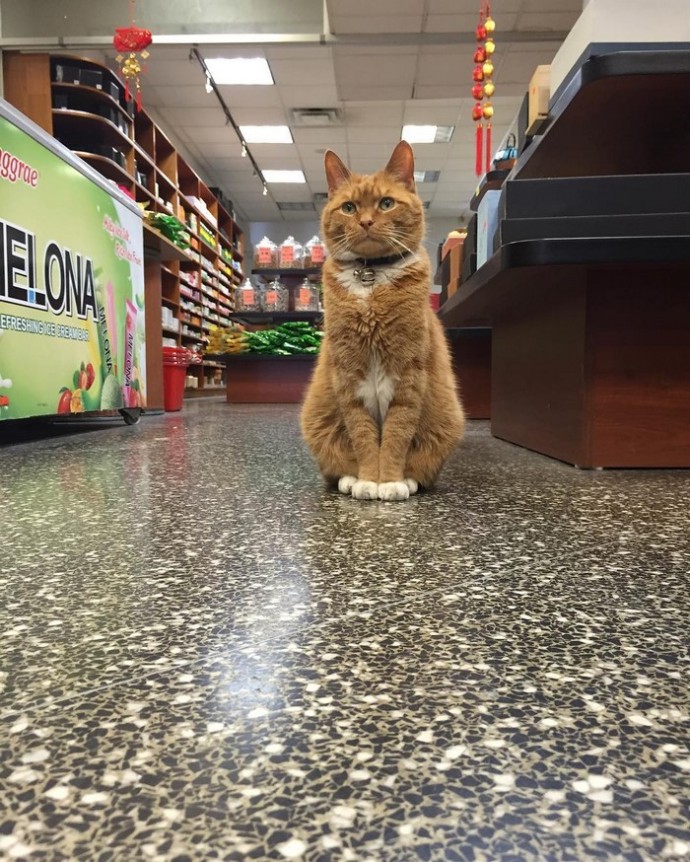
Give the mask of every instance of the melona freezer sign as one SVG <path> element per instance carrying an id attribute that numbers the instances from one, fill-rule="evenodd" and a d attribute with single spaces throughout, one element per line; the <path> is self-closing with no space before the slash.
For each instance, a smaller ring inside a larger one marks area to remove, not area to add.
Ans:
<path id="1" fill-rule="evenodd" d="M 0 116 L 0 419 L 142 407 L 146 398 L 143 252 L 141 217 L 75 168 L 4 117 Z"/>

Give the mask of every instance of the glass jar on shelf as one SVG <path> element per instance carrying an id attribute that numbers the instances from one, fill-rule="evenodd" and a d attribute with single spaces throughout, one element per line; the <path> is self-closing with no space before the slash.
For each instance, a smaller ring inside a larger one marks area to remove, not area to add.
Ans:
<path id="1" fill-rule="evenodd" d="M 279 266 L 282 269 L 295 268 L 302 268 L 304 251 L 303 246 L 295 240 L 293 236 L 288 236 L 280 246 L 279 255 Z"/>
<path id="2" fill-rule="evenodd" d="M 289 292 L 287 286 L 281 283 L 280 278 L 276 276 L 276 279 L 268 284 L 264 291 L 262 300 L 263 310 L 267 312 L 284 312 L 288 311 L 289 299 Z"/>
<path id="3" fill-rule="evenodd" d="M 235 309 L 237 312 L 246 311 L 256 312 L 261 310 L 260 293 L 248 277 L 242 283 L 235 288 Z"/>
<path id="4" fill-rule="evenodd" d="M 254 268 L 259 269 L 274 269 L 278 267 L 278 246 L 265 235 L 260 242 L 255 246 L 254 253 Z"/>
<path id="5" fill-rule="evenodd" d="M 295 311 L 301 312 L 314 311 L 319 311 L 319 293 L 317 285 L 313 283 L 306 277 L 297 290 L 295 297 Z"/>
<path id="6" fill-rule="evenodd" d="M 325 246 L 322 240 L 316 235 L 305 244 L 304 265 L 305 269 L 319 267 L 324 263 L 325 257 Z"/>

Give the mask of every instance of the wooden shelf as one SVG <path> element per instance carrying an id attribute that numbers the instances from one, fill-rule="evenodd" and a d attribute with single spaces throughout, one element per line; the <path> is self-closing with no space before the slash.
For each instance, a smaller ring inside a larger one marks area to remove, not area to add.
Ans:
<path id="1" fill-rule="evenodd" d="M 690 53 L 686 50 L 614 50 L 589 57 L 561 86 L 555 94 L 550 107 L 552 122 L 543 135 L 536 137 L 519 158 L 513 174 L 516 179 L 555 177 L 687 172 L 687 143 L 690 132 Z M 660 97 L 665 105 L 673 106 L 672 112 L 659 111 Z"/>
<path id="2" fill-rule="evenodd" d="M 82 92 L 88 94 L 89 97 L 99 98 L 111 105 L 117 108 L 120 113 L 126 118 L 131 125 L 133 122 L 133 118 L 122 106 L 119 101 L 113 98 L 110 94 L 96 88 L 86 85 L 63 82 L 52 81 L 51 86 L 53 90 L 63 90 L 67 92 Z"/>
<path id="3" fill-rule="evenodd" d="M 261 276 L 274 278 L 277 276 L 286 277 L 303 278 L 316 275 L 320 275 L 322 271 L 321 267 L 313 267 L 308 269 L 288 268 L 280 268 L 264 269 L 258 268 L 250 270 L 252 274 Z"/>
<path id="4" fill-rule="evenodd" d="M 57 119 L 61 117 L 61 120 L 70 119 L 75 120 L 74 125 L 81 123 L 86 127 L 95 125 L 100 126 L 110 135 L 115 135 L 115 140 L 126 143 L 128 148 L 133 147 L 133 139 L 125 134 L 113 123 L 109 120 L 97 114 L 83 111 L 68 109 L 52 109 L 54 125 Z"/>
<path id="5" fill-rule="evenodd" d="M 178 260 L 183 262 L 188 260 L 186 253 L 168 239 L 161 233 L 144 222 L 144 249 L 146 254 L 152 259 L 156 259 L 162 261 L 173 261 Z"/>
<path id="6" fill-rule="evenodd" d="M 179 330 L 172 329 L 162 325 L 162 329 L 163 333 L 168 334 L 176 335 L 176 336 L 181 334 Z"/>
<path id="7" fill-rule="evenodd" d="M 116 182 L 130 185 L 135 183 L 134 179 L 128 172 L 115 162 L 107 157 L 85 151 L 73 150 L 74 154 L 78 156 L 90 164 L 104 176 Z"/>
<path id="8" fill-rule="evenodd" d="M 323 317 L 324 311 L 298 312 L 249 312 L 235 311 L 229 315 L 230 319 L 245 322 L 252 325 L 270 323 L 297 322 L 319 322 Z"/>

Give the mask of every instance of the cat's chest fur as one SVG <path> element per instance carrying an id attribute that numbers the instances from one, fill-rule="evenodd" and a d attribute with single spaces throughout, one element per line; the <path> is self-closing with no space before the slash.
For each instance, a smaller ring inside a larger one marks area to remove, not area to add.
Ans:
<path id="1" fill-rule="evenodd" d="M 366 375 L 357 388 L 356 393 L 363 403 L 365 407 L 375 420 L 380 424 L 384 422 L 391 402 L 395 394 L 396 378 L 387 372 L 380 358 L 376 352 L 372 352 Z"/>

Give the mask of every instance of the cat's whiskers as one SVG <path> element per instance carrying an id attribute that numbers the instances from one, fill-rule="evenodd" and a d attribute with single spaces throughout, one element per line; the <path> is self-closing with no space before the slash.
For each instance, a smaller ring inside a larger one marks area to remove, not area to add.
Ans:
<path id="1" fill-rule="evenodd" d="M 386 237 L 387 241 L 388 241 L 403 250 L 400 254 L 401 258 L 405 256 L 405 254 L 414 254 L 413 250 L 403 243 L 402 241 L 392 234 L 388 234 Z"/>

